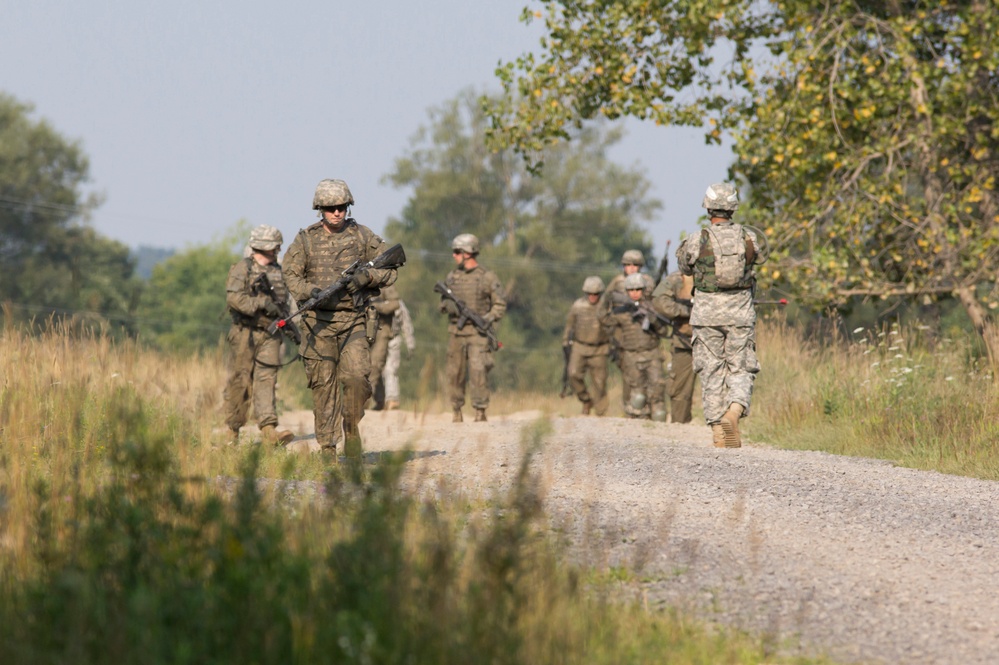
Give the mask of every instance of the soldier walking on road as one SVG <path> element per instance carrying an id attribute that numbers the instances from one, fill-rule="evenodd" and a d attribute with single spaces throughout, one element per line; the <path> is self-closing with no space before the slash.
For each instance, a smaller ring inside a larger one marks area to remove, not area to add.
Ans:
<path id="1" fill-rule="evenodd" d="M 272 226 L 260 225 L 251 230 L 249 241 L 250 255 L 234 264 L 229 271 L 226 284 L 226 303 L 233 322 L 227 337 L 232 356 L 232 364 L 223 396 L 226 422 L 231 443 L 238 443 L 240 428 L 246 424 L 251 401 L 264 443 L 277 445 L 289 442 L 294 437 L 290 431 L 277 431 L 276 398 L 277 373 L 280 366 L 281 333 L 271 335 L 265 330 L 271 322 L 280 317 L 282 305 L 278 301 L 287 302 L 288 290 L 277 258 L 283 239 L 279 230 Z M 273 292 L 264 289 L 264 278 Z"/>
<path id="2" fill-rule="evenodd" d="M 485 422 L 490 398 L 488 374 L 494 364 L 493 349 L 487 335 L 468 322 L 460 329 L 458 325 L 459 313 L 453 301 L 442 298 L 440 309 L 449 317 L 446 373 L 453 410 L 453 422 L 463 422 L 462 410 L 465 400 L 466 376 L 476 422 Z M 455 237 L 452 243 L 452 255 L 456 266 L 445 279 L 445 285 L 473 312 L 482 316 L 488 326 L 494 326 L 503 316 L 506 310 L 506 301 L 501 284 L 496 274 L 478 265 L 479 241 L 473 234 L 464 233 Z"/>
<path id="3" fill-rule="evenodd" d="M 593 410 L 597 416 L 605 416 L 608 405 L 606 390 L 609 348 L 609 334 L 600 319 L 601 307 L 599 301 L 605 288 L 600 276 L 589 276 L 584 281 L 582 290 L 586 295 L 573 302 L 568 314 L 562 344 L 571 347 L 568 364 L 568 374 L 569 386 L 582 404 L 582 414 L 588 416 Z M 590 386 L 588 390 L 585 379 L 587 372 L 590 376 Z"/>
<path id="4" fill-rule="evenodd" d="M 655 286 L 653 278 L 646 273 L 640 272 L 645 263 L 644 253 L 637 249 L 629 249 L 624 252 L 621 259 L 622 272 L 614 276 L 608 284 L 601 303 L 603 309 L 627 305 L 630 301 L 623 285 L 625 279 L 630 275 L 636 274 L 641 277 L 645 294 L 651 296 Z M 610 343 L 612 348 L 611 356 L 619 370 L 623 372 L 620 350 L 620 329 L 612 334 Z M 631 400 L 630 393 L 630 388 L 626 382 L 622 380 L 622 400 L 626 411 Z"/>
<path id="5" fill-rule="evenodd" d="M 373 315 L 376 330 L 371 346 L 371 371 L 369 377 L 369 381 L 372 387 L 373 410 L 379 411 L 385 409 L 386 397 L 386 389 L 382 376 L 388 356 L 390 342 L 393 336 L 393 323 L 400 306 L 399 293 L 393 285 L 382 288 L 380 294 L 372 298 L 370 304 L 374 312 L 369 312 L 369 316 Z"/>
<path id="6" fill-rule="evenodd" d="M 717 183 L 707 189 L 701 206 L 708 210 L 710 225 L 698 234 L 688 237 L 676 251 L 681 273 L 693 277 L 694 296 L 691 316 L 694 371 L 701 377 L 704 417 L 711 427 L 715 447 L 741 447 L 739 420 L 749 415 L 754 379 L 760 368 L 756 354 L 755 329 L 756 314 L 753 299 L 755 282 L 754 265 L 763 263 L 766 259 L 765 239 L 753 229 L 734 223 L 732 217 L 739 204 L 738 191 L 729 183 Z"/>
<path id="7" fill-rule="evenodd" d="M 671 348 L 671 356 L 666 377 L 666 392 L 670 399 L 671 421 L 675 423 L 689 423 L 692 419 L 691 410 L 695 379 L 692 354 L 692 328 L 690 324 L 692 280 L 688 286 L 680 271 L 675 271 L 664 278 L 653 292 L 653 305 L 659 313 L 672 321 Z"/>
<path id="8" fill-rule="evenodd" d="M 313 397 L 316 438 L 322 449 L 334 456 L 341 442 L 348 457 L 360 456 L 361 451 L 359 423 L 364 413 L 364 405 L 371 396 L 370 371 L 370 348 L 366 333 L 366 312 L 371 299 L 383 288 L 396 282 L 397 272 L 394 268 L 356 270 L 342 297 L 337 300 L 324 302 L 302 315 L 303 337 L 301 352 Z M 320 221 L 300 231 L 285 255 L 285 277 L 293 297 L 300 302 L 314 296 L 340 278 L 341 274 L 357 261 L 370 262 L 388 248 L 386 243 L 372 231 L 348 216 L 349 208 L 355 202 L 344 180 L 325 179 L 319 183 L 314 194 L 313 209 L 319 211 Z"/>
<path id="9" fill-rule="evenodd" d="M 388 345 L 388 352 L 383 375 L 385 394 L 385 410 L 394 410 L 400 407 L 401 398 L 400 383 L 398 374 L 402 359 L 402 346 L 405 345 L 407 357 L 411 356 L 416 344 L 414 327 L 411 316 L 404 301 L 400 300 L 398 309 L 393 317 L 392 328 L 392 336 Z"/>
<path id="10" fill-rule="evenodd" d="M 665 403 L 660 338 L 667 335 L 669 326 L 655 311 L 646 290 L 646 282 L 640 274 L 634 273 L 625 278 L 622 284 L 628 296 L 628 302 L 620 305 L 614 305 L 602 314 L 602 323 L 613 333 L 619 333 L 622 377 L 630 396 L 625 406 L 625 413 L 632 418 L 649 418 L 665 422 L 667 414 Z"/>

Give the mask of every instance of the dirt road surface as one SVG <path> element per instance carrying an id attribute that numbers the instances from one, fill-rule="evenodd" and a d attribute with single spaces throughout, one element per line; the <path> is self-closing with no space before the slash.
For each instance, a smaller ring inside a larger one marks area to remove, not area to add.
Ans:
<path id="1" fill-rule="evenodd" d="M 589 565 L 627 567 L 643 580 L 639 594 L 650 607 L 675 606 L 706 620 L 801 644 L 806 653 L 824 652 L 842 662 L 965 664 L 999 663 L 999 483 L 899 468 L 885 462 L 815 453 L 783 451 L 751 444 L 737 450 L 713 449 L 706 426 L 657 424 L 620 418 L 555 418 L 533 465 L 544 485 L 546 513 L 570 540 L 572 558 Z M 441 480 L 467 494 L 488 496 L 514 479 L 521 458 L 523 432 L 543 416 L 533 412 L 491 417 L 490 422 L 452 424 L 449 416 L 392 412 L 369 412 L 361 423 L 366 453 L 410 448 L 415 452 L 408 472 L 414 487 Z M 291 448 L 303 451 L 314 445 L 310 413 L 294 413 L 281 422 L 301 434 Z"/>

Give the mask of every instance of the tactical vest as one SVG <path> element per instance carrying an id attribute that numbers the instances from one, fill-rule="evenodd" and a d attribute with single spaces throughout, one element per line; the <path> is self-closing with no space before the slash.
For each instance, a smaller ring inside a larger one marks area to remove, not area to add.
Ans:
<path id="1" fill-rule="evenodd" d="M 452 270 L 444 281 L 457 298 L 464 302 L 471 310 L 478 314 L 483 315 L 489 312 L 493 304 L 491 287 L 495 277 L 488 271 L 479 266 L 468 272 L 461 270 Z"/>
<path id="2" fill-rule="evenodd" d="M 288 302 L 289 292 L 283 277 L 283 273 L 279 264 L 273 263 L 263 266 L 257 263 L 251 256 L 243 259 L 245 271 L 244 277 L 243 290 L 253 296 L 261 296 L 272 297 L 279 306 Z M 253 327 L 265 328 L 273 321 L 259 310 L 254 316 L 248 316 L 230 308 L 229 312 L 233 322 L 238 325 Z M 273 296 L 258 286 L 258 278 L 261 274 L 265 274 L 273 290 Z"/>
<path id="3" fill-rule="evenodd" d="M 580 298 L 573 304 L 572 309 L 574 315 L 574 328 L 572 332 L 573 339 L 584 344 L 596 346 L 607 344 L 609 340 L 607 332 L 600 322 L 599 318 L 601 310 L 598 305 L 591 305 L 586 298 Z"/>
<path id="4" fill-rule="evenodd" d="M 740 224 L 719 224 L 703 229 L 701 233 L 699 253 L 694 265 L 694 286 L 696 290 L 709 293 L 723 291 L 748 289 L 753 287 L 755 280 L 752 268 L 756 257 L 755 246 Z"/>
<path id="5" fill-rule="evenodd" d="M 333 234 L 327 232 L 319 222 L 299 232 L 305 251 L 305 261 L 304 272 L 309 282 L 325 288 L 338 280 L 343 272 L 357 260 L 367 260 L 367 252 L 373 232 L 359 225 L 352 218 L 345 221 L 348 226 L 343 231 Z M 353 302 L 349 294 L 345 292 L 338 302 L 323 302 L 316 310 L 353 310 Z"/>

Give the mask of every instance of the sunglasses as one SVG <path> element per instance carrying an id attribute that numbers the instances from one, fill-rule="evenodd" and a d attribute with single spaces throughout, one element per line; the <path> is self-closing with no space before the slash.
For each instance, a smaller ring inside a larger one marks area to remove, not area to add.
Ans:
<path id="1" fill-rule="evenodd" d="M 453 256 L 454 255 L 459 255 L 463 253 L 463 251 L 461 250 L 456 249 L 452 251 Z"/>
<path id="2" fill-rule="evenodd" d="M 341 204 L 333 206 L 327 206 L 323 207 L 323 211 L 336 212 L 344 212 L 348 209 L 348 204 Z"/>

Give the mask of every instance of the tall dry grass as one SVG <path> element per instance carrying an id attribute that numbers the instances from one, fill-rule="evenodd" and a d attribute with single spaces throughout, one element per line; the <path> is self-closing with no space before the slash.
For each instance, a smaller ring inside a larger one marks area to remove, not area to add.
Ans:
<path id="1" fill-rule="evenodd" d="M 318 474 L 312 465 L 258 447 L 216 448 L 219 400 L 223 379 L 221 357 L 175 358 L 146 352 L 132 344 L 57 330 L 37 337 L 8 328 L 0 343 L 0 662 L 6 663 L 361 663 L 718 663 L 809 662 L 773 656 L 765 640 L 710 631 L 675 614 L 651 616 L 638 607 L 609 602 L 603 589 L 584 583 L 586 572 L 568 566 L 547 536 L 536 485 L 525 458 L 516 483 L 484 511 L 441 492 L 434 502 L 400 492 L 398 481 L 406 457 L 388 458 L 355 478 L 333 473 Z M 539 427 L 525 432 L 527 450 L 541 445 L 546 430 Z M 323 482 L 303 483 L 302 478 L 321 476 Z M 280 479 L 264 486 L 260 476 Z"/>
<path id="2" fill-rule="evenodd" d="M 932 338 L 927 329 L 916 326 L 853 330 L 845 339 L 825 345 L 807 340 L 800 331 L 771 320 L 760 325 L 758 346 L 763 371 L 757 383 L 752 416 L 747 422 L 751 436 L 788 448 L 809 449 L 892 460 L 901 465 L 989 479 L 999 479 L 999 393 L 988 361 L 974 353 L 971 338 Z"/>

